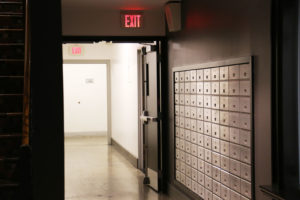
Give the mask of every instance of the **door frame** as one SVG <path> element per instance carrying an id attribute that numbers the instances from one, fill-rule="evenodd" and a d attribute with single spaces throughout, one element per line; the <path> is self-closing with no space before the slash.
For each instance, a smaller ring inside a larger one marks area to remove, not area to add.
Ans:
<path id="1" fill-rule="evenodd" d="M 169 145 L 167 135 L 169 129 L 168 124 L 168 89 L 169 91 L 168 84 L 168 48 L 167 50 L 168 45 L 167 43 L 168 41 L 166 36 L 63 36 L 63 40 L 62 44 L 69 43 L 79 44 L 82 43 L 91 43 L 104 41 L 116 43 L 146 43 L 155 41 L 160 44 L 160 50 L 159 48 L 160 56 L 158 61 L 161 73 L 159 77 L 160 83 L 160 100 L 161 104 L 160 106 L 162 115 L 161 120 L 160 133 L 161 131 L 160 140 L 160 156 L 161 154 L 160 171 L 159 175 L 161 178 L 161 190 L 166 192 L 168 185 L 168 171 L 167 169 L 169 161 Z M 137 129 L 139 130 L 138 137 L 138 168 L 143 172 L 145 171 L 141 167 L 140 162 L 143 162 L 144 156 L 140 156 L 143 155 L 143 139 L 141 136 L 140 129 L 141 124 Z M 140 88 L 138 88 L 138 98 L 139 118 L 141 114 L 140 112 L 141 104 L 140 98 L 142 94 Z M 139 119 L 139 125 L 141 123 Z M 139 62 L 139 60 L 136 61 Z"/>
<path id="2" fill-rule="evenodd" d="M 142 50 L 138 48 L 137 53 L 137 64 L 138 70 L 137 68 L 138 84 L 138 119 L 139 119 L 144 109 L 143 104 L 144 106 L 143 91 L 143 77 L 142 79 L 143 73 L 142 68 L 141 68 L 143 64 Z M 143 173 L 147 172 L 145 170 L 144 151 L 144 142 L 143 125 L 141 122 L 141 120 L 139 120 L 138 125 L 138 169 L 140 169 Z"/>
<path id="3" fill-rule="evenodd" d="M 157 148 L 156 162 L 157 162 L 155 166 L 156 170 L 150 167 L 152 165 L 149 162 L 152 152 L 149 152 L 150 146 L 148 146 L 149 138 L 149 134 L 154 134 L 148 131 L 149 124 L 147 122 L 146 124 L 140 120 L 141 132 L 141 137 L 143 137 L 143 144 L 147 146 L 143 150 L 143 154 L 142 154 L 145 159 L 143 161 L 143 169 L 145 176 L 144 183 L 148 184 L 151 188 L 157 192 L 161 190 L 162 169 L 161 165 L 162 161 L 161 149 L 162 133 L 161 127 L 162 123 L 161 114 L 162 113 L 161 106 L 161 83 L 160 76 L 161 72 L 160 59 L 160 49 L 161 44 L 156 41 L 156 44 L 149 44 L 142 47 L 141 51 L 138 52 L 140 63 L 139 69 L 140 71 L 140 76 L 141 96 L 141 105 L 140 116 L 149 117 L 148 114 L 142 113 L 149 109 L 148 100 L 149 95 L 146 88 L 151 88 L 152 83 L 156 85 L 154 95 L 151 91 L 149 96 L 155 95 L 157 100 L 156 111 L 151 110 L 158 113 L 153 115 L 153 113 L 149 115 L 158 119 L 156 122 L 150 122 L 150 124 L 154 123 L 156 127 L 157 134 L 156 136 Z M 148 55 L 150 53 L 155 56 L 155 62 L 153 62 L 154 66 L 150 67 L 145 67 L 149 64 Z M 155 72 L 156 76 L 154 81 L 150 76 L 150 71 L 154 72 L 153 71 L 153 67 L 155 68 Z M 154 183 L 150 182 L 154 179 Z M 145 80 L 147 82 L 145 85 Z"/>
<path id="4" fill-rule="evenodd" d="M 66 59 L 64 60 L 63 61 L 63 65 L 66 64 L 105 64 L 106 66 L 106 71 L 107 89 L 107 141 L 110 146 L 112 142 L 111 135 L 111 71 L 110 60 L 89 60 L 85 59 L 81 60 L 71 59 Z"/>

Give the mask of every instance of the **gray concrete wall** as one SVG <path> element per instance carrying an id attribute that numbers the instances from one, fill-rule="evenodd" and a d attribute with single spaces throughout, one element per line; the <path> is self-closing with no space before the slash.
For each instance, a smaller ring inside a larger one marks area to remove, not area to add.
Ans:
<path id="1" fill-rule="evenodd" d="M 249 56 L 254 56 L 254 109 L 255 159 L 255 177 L 256 199 L 261 200 L 268 199 L 259 190 L 258 185 L 271 184 L 271 26 L 271 4 L 270 0 L 263 1 L 259 0 L 245 1 L 237 1 L 231 0 L 224 2 L 214 0 L 209 2 L 204 0 L 186 0 L 183 4 L 183 22 L 184 26 L 182 31 L 174 34 L 169 34 L 169 41 L 168 45 L 169 51 L 169 91 L 172 92 L 172 68 L 191 64 L 204 63 L 209 62 Z M 169 154 L 170 162 L 169 180 L 172 184 L 174 180 L 174 144 L 174 132 L 173 128 L 174 122 L 174 112 L 172 104 L 173 100 L 170 92 L 169 99 L 169 138 L 170 150 Z"/>

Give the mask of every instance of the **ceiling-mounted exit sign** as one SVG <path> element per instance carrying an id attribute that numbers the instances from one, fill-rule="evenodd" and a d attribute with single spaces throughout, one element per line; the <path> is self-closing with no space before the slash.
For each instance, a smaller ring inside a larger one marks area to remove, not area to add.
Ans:
<path id="1" fill-rule="evenodd" d="M 83 56 L 84 50 L 83 46 L 77 44 L 75 45 L 71 45 L 68 47 L 69 49 L 68 51 L 70 56 Z"/>
<path id="2" fill-rule="evenodd" d="M 121 11 L 121 27 L 127 29 L 138 29 L 143 27 L 144 18 L 143 13 L 139 12 L 127 12 L 123 11 L 122 13 Z"/>
<path id="3" fill-rule="evenodd" d="M 81 47 L 72 47 L 72 54 L 75 55 L 81 55 L 82 51 Z"/>

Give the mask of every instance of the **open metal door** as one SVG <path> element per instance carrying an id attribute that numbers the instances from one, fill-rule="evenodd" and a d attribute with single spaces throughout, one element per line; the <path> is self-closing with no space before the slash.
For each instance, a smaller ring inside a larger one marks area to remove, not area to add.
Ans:
<path id="1" fill-rule="evenodd" d="M 158 61 L 158 57 L 157 46 L 149 46 L 149 48 L 143 48 L 142 60 L 143 74 L 143 111 L 140 117 L 143 123 L 144 147 L 144 166 L 146 175 L 144 183 L 149 185 L 153 189 L 156 191 L 160 191 L 160 165 L 161 161 L 160 146 L 160 128 L 161 124 L 160 111 L 160 77 L 159 79 L 160 66 Z"/>

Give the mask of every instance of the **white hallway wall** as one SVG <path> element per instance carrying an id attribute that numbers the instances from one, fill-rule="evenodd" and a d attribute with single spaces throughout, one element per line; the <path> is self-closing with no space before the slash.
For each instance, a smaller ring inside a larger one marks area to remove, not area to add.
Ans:
<path id="1" fill-rule="evenodd" d="M 137 63 L 137 49 L 139 45 L 129 45 L 124 44 L 115 49 L 117 57 L 112 59 L 111 77 L 112 89 L 112 138 L 120 144 L 126 149 L 133 155 L 137 158 L 138 156 L 138 90 Z"/>
<path id="2" fill-rule="evenodd" d="M 106 64 L 63 64 L 64 84 L 64 120 L 65 136 L 75 136 L 98 135 L 106 135 L 107 129 L 107 95 Z"/>
<path id="3" fill-rule="evenodd" d="M 74 56 L 68 53 L 69 52 L 69 48 L 73 44 L 67 44 L 63 45 L 63 56 L 64 60 L 106 60 L 110 60 L 111 68 L 111 94 L 112 138 L 122 146 L 135 157 L 138 157 L 138 100 L 137 57 L 137 49 L 141 46 L 138 44 L 113 44 L 98 43 L 94 44 L 80 44 L 83 49 L 83 56 Z"/>

